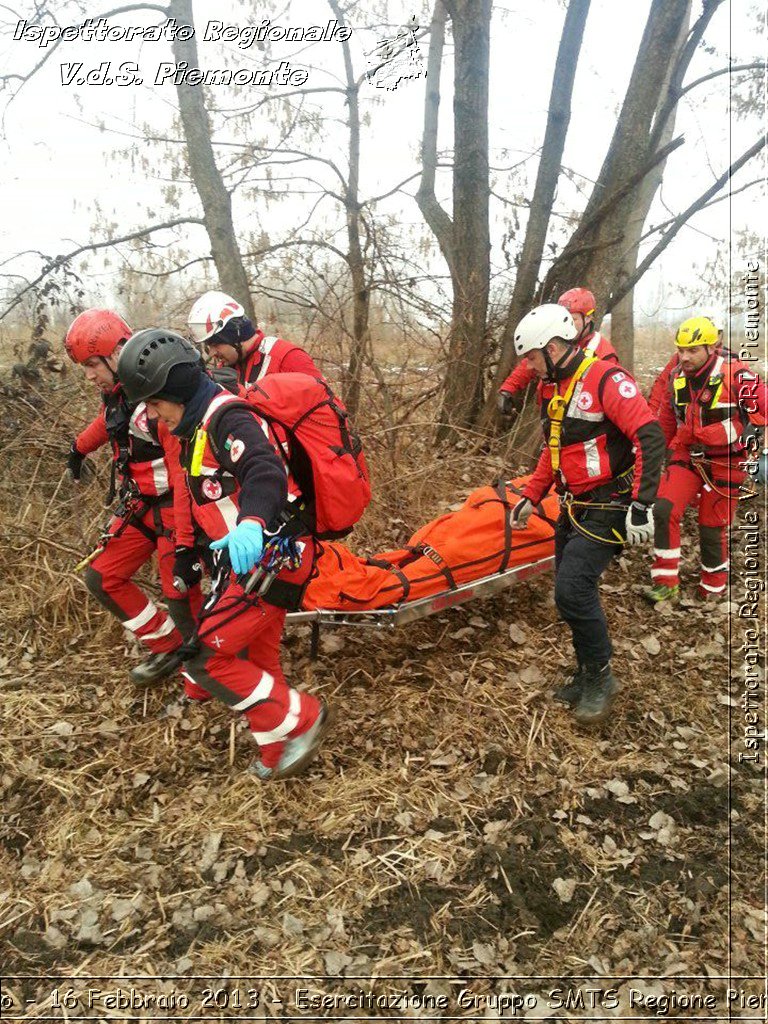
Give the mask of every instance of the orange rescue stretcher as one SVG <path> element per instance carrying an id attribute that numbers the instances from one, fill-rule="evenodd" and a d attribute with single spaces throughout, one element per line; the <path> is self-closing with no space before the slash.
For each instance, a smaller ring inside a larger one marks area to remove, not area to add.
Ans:
<path id="1" fill-rule="evenodd" d="M 478 598 L 490 596 L 508 587 L 554 567 L 554 523 L 558 514 L 558 498 L 554 493 L 537 506 L 524 531 L 512 531 L 509 525 L 509 514 L 528 478 L 523 477 L 474 490 L 459 509 L 445 514 L 420 528 L 404 547 L 363 559 L 338 542 L 323 542 L 316 573 L 305 592 L 301 610 L 288 614 L 287 622 L 312 625 L 312 656 L 317 653 L 321 627 L 357 626 L 392 629 Z"/>

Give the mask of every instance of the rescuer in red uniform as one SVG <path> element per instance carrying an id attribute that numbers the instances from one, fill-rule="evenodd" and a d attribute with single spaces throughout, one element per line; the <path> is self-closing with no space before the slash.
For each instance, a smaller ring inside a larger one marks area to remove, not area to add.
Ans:
<path id="1" fill-rule="evenodd" d="M 275 337 L 267 337 L 248 318 L 242 305 L 223 292 L 208 291 L 195 302 L 189 314 L 188 323 L 194 341 L 205 346 L 219 367 L 235 368 L 240 384 L 254 383 L 269 373 L 301 372 L 316 378 L 323 376 L 310 356 L 300 347 L 287 340 Z"/>
<path id="2" fill-rule="evenodd" d="M 611 670 L 612 647 L 597 588 L 602 573 L 623 544 L 638 545 L 653 538 L 653 506 L 664 454 L 663 436 L 633 378 L 618 366 L 590 355 L 578 346 L 578 330 L 571 315 L 559 304 L 545 304 L 531 311 L 518 325 L 514 339 L 516 351 L 541 380 L 552 383 L 554 394 L 541 408 L 545 443 L 535 470 L 510 514 L 512 528 L 524 528 L 531 513 L 553 485 L 561 496 L 562 509 L 555 528 L 555 601 L 560 615 L 570 626 L 577 663 L 573 676 L 556 692 L 556 697 L 573 707 L 576 719 L 587 725 L 604 719 L 618 684 Z"/>
<path id="3" fill-rule="evenodd" d="M 666 396 L 659 408 L 659 420 L 671 453 L 655 505 L 655 534 L 652 585 L 645 595 L 652 603 L 679 598 L 680 522 L 687 507 L 695 502 L 698 508 L 701 566 L 698 594 L 701 599 L 717 599 L 725 593 L 728 575 L 728 528 L 734 517 L 749 455 L 745 439 L 751 419 L 764 422 L 768 404 L 766 386 L 746 365 L 718 345 L 718 330 L 708 317 L 694 317 L 681 324 L 676 336 L 676 364 L 667 375 Z"/>
<path id="4" fill-rule="evenodd" d="M 559 297 L 557 304 L 562 306 L 571 313 L 577 332 L 574 344 L 589 354 L 610 362 L 619 362 L 617 353 L 609 340 L 594 330 L 595 299 L 593 293 L 586 288 L 579 287 L 568 290 Z M 506 379 L 499 390 L 498 401 L 499 412 L 506 416 L 514 415 L 522 407 L 525 390 L 538 377 L 525 360 L 522 360 Z M 544 397 L 540 386 L 537 395 L 540 404 Z"/>
<path id="5" fill-rule="evenodd" d="M 172 501 L 173 456 L 168 449 L 176 447 L 164 426 L 148 419 L 144 403 L 129 403 L 116 376 L 119 353 L 132 330 L 113 310 L 89 309 L 79 315 L 69 328 L 64 344 L 71 359 L 84 368 L 86 378 L 102 392 L 103 410 L 72 442 L 67 466 L 73 481 L 79 484 L 84 457 L 109 442 L 113 452 L 112 479 L 107 505 L 118 495 L 121 501 L 110 523 L 101 548 L 86 570 L 85 582 L 91 594 L 149 649 L 153 656 L 130 672 L 135 682 L 145 684 L 171 674 L 181 663 L 182 638 L 190 633 L 202 601 L 199 584 L 201 576 L 190 515 L 177 522 Z M 131 578 L 157 551 L 161 589 L 170 611 L 170 617 L 141 591 Z"/>
<path id="6" fill-rule="evenodd" d="M 186 696 L 202 701 L 213 695 L 246 718 L 261 755 L 251 769 L 262 779 L 284 778 L 298 773 L 314 758 L 328 724 L 325 706 L 313 696 L 289 687 L 282 672 L 279 649 L 287 606 L 295 607 L 312 568 L 314 553 L 313 537 L 299 529 L 291 512 L 291 499 L 299 496 L 286 464 L 267 438 L 264 421 L 251 408 L 205 375 L 193 344 L 171 331 L 152 329 L 134 334 L 122 351 L 118 371 L 123 386 L 133 402 L 145 401 L 151 415 L 159 417 L 179 442 L 184 484 L 176 485 L 177 500 L 191 501 L 192 513 L 217 552 L 212 595 L 202 610 L 197 631 L 197 652 L 185 659 Z M 281 538 L 292 540 L 293 563 L 277 571 L 264 592 L 247 594 L 243 577 L 261 565 L 266 546 Z"/>

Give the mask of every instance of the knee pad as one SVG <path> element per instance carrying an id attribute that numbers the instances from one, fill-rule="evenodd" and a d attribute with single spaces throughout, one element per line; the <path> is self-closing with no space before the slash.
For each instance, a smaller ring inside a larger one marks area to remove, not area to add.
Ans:
<path id="1" fill-rule="evenodd" d="M 100 572 L 89 565 L 86 569 L 84 576 L 84 582 L 90 594 L 108 611 L 115 616 L 122 622 L 126 621 L 129 618 L 110 596 L 104 588 L 103 583 L 103 578 Z"/>
<path id="2" fill-rule="evenodd" d="M 673 504 L 669 499 L 661 498 L 656 500 L 653 507 L 654 519 L 656 523 L 668 524 L 671 519 Z"/>

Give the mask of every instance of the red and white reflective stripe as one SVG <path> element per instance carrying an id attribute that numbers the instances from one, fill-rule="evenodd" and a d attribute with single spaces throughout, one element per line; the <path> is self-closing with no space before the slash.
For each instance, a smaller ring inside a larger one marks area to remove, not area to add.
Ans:
<path id="1" fill-rule="evenodd" d="M 706 591 L 715 594 L 724 592 L 726 588 L 726 583 L 716 586 L 712 586 L 706 583 L 702 580 L 700 584 L 701 588 Z"/>
<path id="2" fill-rule="evenodd" d="M 602 337 L 597 331 L 583 349 L 588 353 L 595 354 L 602 339 Z"/>
<path id="3" fill-rule="evenodd" d="M 701 567 L 703 572 L 711 573 L 722 572 L 727 572 L 729 568 L 729 561 L 727 560 L 719 565 L 713 567 L 704 565 L 702 562 Z"/>
<path id="4" fill-rule="evenodd" d="M 153 633 L 143 634 L 141 636 L 142 641 L 145 641 L 159 639 L 171 633 L 175 627 L 173 621 L 167 616 L 161 628 Z"/>
<path id="5" fill-rule="evenodd" d="M 239 511 L 238 506 L 231 497 L 225 497 L 215 502 L 215 507 L 220 514 L 224 522 L 227 532 L 231 532 L 237 526 Z"/>
<path id="6" fill-rule="evenodd" d="M 271 337 L 265 337 L 260 343 L 258 348 L 263 357 L 256 380 L 259 380 L 266 375 L 272 360 L 271 352 L 278 340 L 278 337 Z"/>
<path id="7" fill-rule="evenodd" d="M 130 631 L 135 633 L 144 626 L 148 624 L 154 616 L 158 614 L 158 609 L 150 600 L 143 610 L 132 619 L 123 622 L 123 626 Z"/>
<path id="8" fill-rule="evenodd" d="M 676 583 L 677 579 L 678 566 L 677 565 L 663 568 L 651 568 L 651 576 L 653 580 L 666 577 L 672 578 Z"/>
<path id="9" fill-rule="evenodd" d="M 733 421 L 729 420 L 724 424 L 727 444 L 731 444 L 737 440 L 740 436 L 740 430 L 734 425 Z"/>
<path id="10" fill-rule="evenodd" d="M 229 402 L 239 400 L 237 396 L 226 392 L 215 397 L 211 402 L 206 411 L 202 424 L 203 429 L 206 429 L 209 422 L 213 414 L 220 406 Z"/>
<path id="11" fill-rule="evenodd" d="M 264 745 L 282 740 L 291 733 L 298 723 L 300 707 L 300 694 L 294 690 L 290 690 L 288 713 L 280 724 L 268 732 L 252 732 L 253 737 L 257 744 Z"/>
<path id="12" fill-rule="evenodd" d="M 149 465 L 152 471 L 154 486 L 158 495 L 164 495 L 170 488 L 170 484 L 167 466 L 164 458 L 154 459 Z"/>
<path id="13" fill-rule="evenodd" d="M 583 445 L 585 456 L 585 463 L 588 476 L 593 478 L 601 475 L 600 459 L 597 440 L 593 438 L 584 442 Z"/>
<path id="14" fill-rule="evenodd" d="M 654 548 L 654 557 L 661 559 L 679 559 L 681 554 L 681 548 L 672 549 L 664 549 Z"/>
<path id="15" fill-rule="evenodd" d="M 232 706 L 232 711 L 244 711 L 259 702 L 267 699 L 271 693 L 274 685 L 274 677 L 266 671 L 263 671 L 259 682 L 251 693 L 251 694 L 238 703 Z"/>

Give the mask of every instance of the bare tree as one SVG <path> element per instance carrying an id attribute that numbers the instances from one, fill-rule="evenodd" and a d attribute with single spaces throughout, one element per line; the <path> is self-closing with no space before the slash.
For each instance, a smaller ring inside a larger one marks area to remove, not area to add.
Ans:
<path id="1" fill-rule="evenodd" d="M 562 157 L 570 121 L 573 86 L 591 0 L 571 0 L 563 26 L 553 78 L 544 137 L 523 245 L 517 262 L 517 269 L 512 297 L 507 313 L 501 344 L 501 354 L 493 390 L 497 390 L 508 373 L 514 355 L 513 342 L 514 330 L 522 317 L 533 304 L 558 181 L 560 177 Z M 495 416 L 495 397 L 493 393 L 486 409 L 486 423 Z"/>
<path id="2" fill-rule="evenodd" d="M 486 324 L 490 279 L 488 120 L 488 90 L 491 10 L 490 0 L 437 0 L 431 30 L 424 136 L 422 147 L 423 171 L 417 199 L 425 219 L 435 234 L 450 271 L 453 290 L 453 311 L 438 437 L 448 437 L 453 427 L 467 427 L 476 421 L 483 399 L 482 372 L 486 347 Z M 445 30 L 444 7 L 451 16 L 455 46 L 454 69 L 454 143 L 452 216 L 441 208 L 434 193 L 439 87 L 439 69 Z"/>

